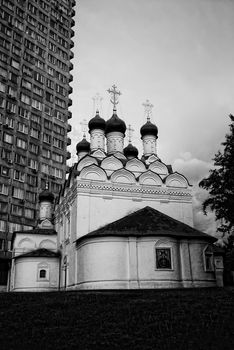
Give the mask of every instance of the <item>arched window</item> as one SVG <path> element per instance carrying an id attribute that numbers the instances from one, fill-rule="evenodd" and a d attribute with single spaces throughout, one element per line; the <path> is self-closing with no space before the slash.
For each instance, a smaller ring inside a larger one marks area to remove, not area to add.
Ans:
<path id="1" fill-rule="evenodd" d="M 161 248 L 156 248 L 156 268 L 159 269 L 172 269 L 171 258 L 171 252 L 170 248 L 163 248 L 159 247 Z"/>
<path id="2" fill-rule="evenodd" d="M 46 270 L 45 269 L 41 269 L 39 273 L 39 278 L 46 278 Z"/>

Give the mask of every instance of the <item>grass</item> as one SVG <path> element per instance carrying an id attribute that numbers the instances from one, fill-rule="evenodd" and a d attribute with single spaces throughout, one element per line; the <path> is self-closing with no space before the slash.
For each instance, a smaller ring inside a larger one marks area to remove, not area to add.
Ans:
<path id="1" fill-rule="evenodd" d="M 204 289 L 116 291 L 91 291 L 44 293 L 0 293 L 0 350 L 18 349 L 29 350 L 40 349 L 128 349 L 176 349 L 195 350 L 204 349 L 234 349 L 234 288 Z"/>

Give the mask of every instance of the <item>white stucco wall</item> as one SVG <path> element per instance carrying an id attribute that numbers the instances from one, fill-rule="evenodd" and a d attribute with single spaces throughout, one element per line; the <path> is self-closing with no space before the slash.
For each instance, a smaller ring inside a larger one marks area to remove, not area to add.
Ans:
<path id="1" fill-rule="evenodd" d="M 58 289 L 59 281 L 59 258 L 37 257 L 19 257 L 12 263 L 14 264 L 12 272 L 11 291 L 53 291 Z M 39 269 L 47 269 L 47 277 L 44 279 L 39 279 Z"/>
<path id="2" fill-rule="evenodd" d="M 43 235 L 32 233 L 34 234 L 18 233 L 17 233 L 14 241 L 13 252 L 14 256 L 19 255 L 25 253 L 29 251 L 35 250 L 40 248 L 44 248 L 49 250 L 56 251 L 57 249 L 57 235 Z"/>
<path id="3" fill-rule="evenodd" d="M 74 289 L 102 289 L 125 288 L 129 289 L 140 288 L 170 288 L 193 287 L 203 287 L 216 286 L 215 272 L 206 272 L 204 268 L 203 251 L 207 243 L 200 241 L 195 241 L 192 243 L 185 240 L 181 241 L 166 237 L 148 237 L 136 239 L 135 237 L 124 238 L 118 237 L 105 237 L 101 238 L 91 238 L 80 243 L 77 249 L 77 276 L 76 285 L 70 286 Z M 163 270 L 156 268 L 156 256 L 155 247 L 164 248 L 171 248 L 172 268 Z"/>

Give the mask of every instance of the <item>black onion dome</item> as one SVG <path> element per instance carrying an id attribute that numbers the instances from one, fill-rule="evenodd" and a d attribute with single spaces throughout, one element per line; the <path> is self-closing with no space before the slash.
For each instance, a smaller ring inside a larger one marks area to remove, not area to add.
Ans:
<path id="1" fill-rule="evenodd" d="M 124 155 L 128 158 L 129 156 L 136 157 L 138 156 L 138 149 L 135 147 L 130 143 L 129 143 L 127 147 L 125 147 L 123 151 Z"/>
<path id="2" fill-rule="evenodd" d="M 79 142 L 76 147 L 77 153 L 78 154 L 80 152 L 86 151 L 89 152 L 90 150 L 90 143 L 86 140 L 85 136 L 82 140 L 82 141 Z"/>
<path id="3" fill-rule="evenodd" d="M 89 129 L 89 133 L 91 130 L 98 129 L 105 130 L 106 124 L 105 120 L 99 116 L 99 112 L 97 110 L 95 117 L 94 117 L 90 120 L 88 124 Z"/>
<path id="4" fill-rule="evenodd" d="M 149 121 L 148 121 L 141 127 L 140 132 L 142 137 L 146 135 L 154 135 L 157 139 L 158 135 L 158 130 L 157 126 Z"/>
<path id="5" fill-rule="evenodd" d="M 49 201 L 49 202 L 53 203 L 54 199 L 54 196 L 52 192 L 51 192 L 47 189 L 43 190 L 39 195 L 39 202 L 45 201 Z"/>
<path id="6" fill-rule="evenodd" d="M 105 134 L 107 134 L 115 131 L 120 132 L 124 134 L 126 130 L 126 125 L 124 121 L 118 117 L 115 111 L 115 109 L 112 116 L 106 123 Z"/>

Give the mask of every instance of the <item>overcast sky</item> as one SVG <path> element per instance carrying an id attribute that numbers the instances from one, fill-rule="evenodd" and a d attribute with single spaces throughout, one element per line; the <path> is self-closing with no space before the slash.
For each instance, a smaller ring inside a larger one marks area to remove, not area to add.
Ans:
<path id="1" fill-rule="evenodd" d="M 148 98 L 153 105 L 153 122 L 159 127 L 158 155 L 165 164 L 172 164 L 174 169 L 184 173 L 193 184 L 205 176 L 212 163 L 212 159 L 228 131 L 229 113 L 234 113 L 234 0 L 226 0 L 81 0 L 77 1 L 75 35 L 73 82 L 73 105 L 71 109 L 73 115 L 71 123 L 73 127 L 71 152 L 75 154 L 75 146 L 82 135 L 80 123 L 84 118 L 88 120 L 94 116 L 93 96 L 98 92 L 103 97 L 101 115 L 106 120 L 112 116 L 112 109 L 107 91 L 114 83 L 122 93 L 118 110 L 118 115 L 134 128 L 133 144 L 138 147 L 141 155 L 142 151 L 139 129 L 145 121 L 143 103 Z"/>

